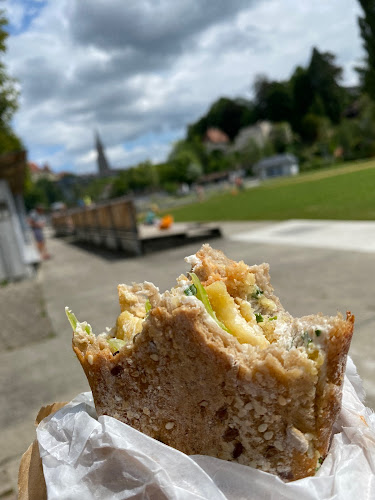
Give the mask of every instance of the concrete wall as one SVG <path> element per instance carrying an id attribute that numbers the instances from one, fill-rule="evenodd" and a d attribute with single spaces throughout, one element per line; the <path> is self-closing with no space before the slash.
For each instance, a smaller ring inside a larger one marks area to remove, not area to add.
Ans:
<path id="1" fill-rule="evenodd" d="M 5 180 L 0 180 L 0 281 L 21 279 L 30 275 L 33 264 L 37 263 L 40 259 L 36 251 L 27 225 L 24 211 L 22 198 L 15 200 Z"/>

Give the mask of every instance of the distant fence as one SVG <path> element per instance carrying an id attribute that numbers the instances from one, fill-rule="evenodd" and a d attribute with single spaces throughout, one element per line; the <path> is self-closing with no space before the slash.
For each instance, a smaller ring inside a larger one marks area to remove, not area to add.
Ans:
<path id="1" fill-rule="evenodd" d="M 60 213 L 52 214 L 52 223 L 56 236 L 64 236 L 73 234 L 80 240 L 88 243 L 113 249 L 123 250 L 127 253 L 134 255 L 138 255 L 142 253 L 142 248 L 138 233 L 136 217 L 136 210 L 132 200 L 117 200 L 106 203 L 67 211 Z"/>

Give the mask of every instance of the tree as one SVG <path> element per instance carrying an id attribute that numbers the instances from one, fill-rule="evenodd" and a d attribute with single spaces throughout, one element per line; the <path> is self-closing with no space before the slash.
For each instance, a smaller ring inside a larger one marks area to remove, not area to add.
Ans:
<path id="1" fill-rule="evenodd" d="M 250 139 L 250 140 L 242 152 L 239 153 L 239 161 L 242 166 L 247 170 L 251 172 L 251 167 L 262 158 L 262 149 L 254 139 Z"/>
<path id="2" fill-rule="evenodd" d="M 48 200 L 45 192 L 40 185 L 38 186 L 32 182 L 30 170 L 27 168 L 25 169 L 24 192 L 24 200 L 26 209 L 30 210 L 39 204 L 47 205 Z"/>
<path id="3" fill-rule="evenodd" d="M 335 56 L 329 52 L 320 52 L 314 47 L 309 66 L 307 70 L 307 74 L 311 85 L 313 99 L 310 105 L 320 106 L 319 115 L 328 116 L 333 123 L 339 123 L 343 111 L 347 103 L 345 90 L 338 84 L 342 77 L 342 68 L 335 64 Z M 316 114 L 316 110 L 310 109 L 309 111 Z"/>
<path id="4" fill-rule="evenodd" d="M 290 126 L 288 122 L 277 123 L 273 124 L 272 129 L 270 135 L 270 140 L 274 148 L 277 153 L 284 153 L 293 140 L 293 134 Z"/>
<path id="5" fill-rule="evenodd" d="M 188 139 L 189 141 L 198 136 L 201 140 L 208 128 L 213 127 L 218 128 L 227 134 L 232 141 L 236 136 L 241 128 L 255 122 L 255 118 L 253 106 L 252 104 L 244 99 L 233 100 L 228 98 L 222 97 L 212 105 L 207 114 L 194 124 L 190 125 L 188 129 Z"/>
<path id="6" fill-rule="evenodd" d="M 314 98 L 313 90 L 307 69 L 298 66 L 291 77 L 290 82 L 293 106 L 293 112 L 291 122 L 292 126 L 295 131 L 300 132 L 302 119 L 308 112 Z"/>
<path id="7" fill-rule="evenodd" d="M 175 177 L 172 181 L 181 182 L 193 183 L 203 172 L 201 158 L 203 154 L 202 149 L 196 143 L 182 140 L 177 142 L 176 142 L 172 151 L 169 156 L 168 160 L 175 168 Z"/>
<path id="8" fill-rule="evenodd" d="M 8 75 L 4 63 L 0 61 L 0 154 L 12 151 L 21 150 L 22 148 L 22 144 L 19 138 L 13 133 L 11 126 L 11 120 L 18 106 L 18 93 L 15 80 Z M 8 37 L 6 30 L 8 23 L 3 10 L 0 10 L 0 56 L 6 52 L 6 41 Z"/>
<path id="9" fill-rule="evenodd" d="M 375 100 L 375 0 L 358 0 L 363 10 L 364 15 L 362 17 L 358 17 L 358 22 L 360 29 L 360 33 L 363 40 L 363 46 L 366 52 L 365 61 L 365 66 L 357 69 L 360 75 L 363 89 L 368 93 L 373 100 Z"/>
<path id="10" fill-rule="evenodd" d="M 291 121 L 293 110 L 293 102 L 290 87 L 287 82 L 269 81 L 265 76 L 258 76 L 255 81 L 254 85 L 255 95 L 255 108 L 257 119 L 266 119 L 274 122 Z"/>

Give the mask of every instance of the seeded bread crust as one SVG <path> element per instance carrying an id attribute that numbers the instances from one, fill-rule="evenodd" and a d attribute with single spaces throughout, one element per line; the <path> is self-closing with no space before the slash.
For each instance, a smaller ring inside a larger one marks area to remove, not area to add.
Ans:
<path id="1" fill-rule="evenodd" d="M 335 317 L 310 316 L 300 319 L 305 324 L 313 324 L 324 319 L 329 325 L 325 346 L 326 361 L 320 371 L 302 349 L 286 349 L 275 343 L 262 350 L 247 344 L 240 344 L 237 339 L 220 328 L 207 314 L 202 303 L 197 300 L 179 305 L 171 294 L 165 293 L 159 297 L 144 324 L 142 332 L 135 337 L 133 342 L 114 355 L 99 340 L 77 335 L 73 336 L 73 347 L 89 381 L 98 415 L 110 415 L 155 438 L 189 455 L 198 454 L 207 455 L 252 466 L 277 475 L 288 481 L 314 474 L 320 458 L 327 455 L 333 426 L 341 405 L 341 395 L 346 359 L 353 330 L 354 317 L 348 312 L 346 319 L 339 315 Z M 216 256 L 203 247 L 202 262 L 193 269 L 206 284 L 215 275 L 238 287 L 241 283 L 233 272 L 233 261 L 224 261 L 221 252 Z M 252 272 L 258 273 L 258 278 L 269 295 L 274 297 L 269 281 L 268 268 L 253 265 Z M 203 273 L 209 268 L 207 278 Z"/>

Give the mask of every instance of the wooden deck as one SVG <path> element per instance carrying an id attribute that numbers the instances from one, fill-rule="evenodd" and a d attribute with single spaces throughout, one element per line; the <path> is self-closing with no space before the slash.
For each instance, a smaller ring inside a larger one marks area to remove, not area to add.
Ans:
<path id="1" fill-rule="evenodd" d="M 217 224 L 205 223 L 173 223 L 169 229 L 161 229 L 156 226 L 149 226 L 142 224 L 137 224 L 136 212 L 132 200 L 124 199 L 113 201 L 56 214 L 52 218 L 52 222 L 56 236 L 70 236 L 89 245 L 122 251 L 126 254 L 133 255 L 140 255 L 148 252 L 172 247 L 221 236 L 221 230 Z"/>
<path id="2" fill-rule="evenodd" d="M 169 229 L 160 229 L 154 226 L 140 225 L 138 227 L 138 236 L 142 247 L 142 251 L 146 253 L 150 250 L 155 250 L 177 246 L 191 243 L 195 241 L 201 241 L 221 236 L 221 228 L 216 224 L 212 223 L 173 223 Z"/>

